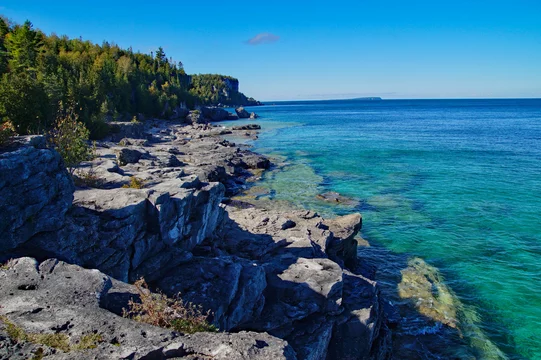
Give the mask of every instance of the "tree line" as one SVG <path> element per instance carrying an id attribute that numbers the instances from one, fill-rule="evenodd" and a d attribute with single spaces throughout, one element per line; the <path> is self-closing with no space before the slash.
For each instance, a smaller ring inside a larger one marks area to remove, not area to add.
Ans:
<path id="1" fill-rule="evenodd" d="M 145 54 L 128 49 L 122 49 L 118 45 L 104 42 L 100 45 L 80 39 L 71 39 L 66 36 L 48 35 L 34 28 L 30 20 L 21 25 L 12 23 L 0 16 L 0 124 L 10 123 L 18 134 L 41 133 L 50 128 L 59 114 L 74 110 L 76 117 L 85 124 L 93 138 L 100 138 L 107 133 L 107 119 L 131 119 L 134 115 L 141 114 L 145 117 L 173 118 L 180 106 L 187 106 L 223 104 L 242 105 L 255 101 L 228 87 L 235 79 L 219 75 L 187 75 L 181 62 L 168 58 L 161 46 L 155 53 Z"/>

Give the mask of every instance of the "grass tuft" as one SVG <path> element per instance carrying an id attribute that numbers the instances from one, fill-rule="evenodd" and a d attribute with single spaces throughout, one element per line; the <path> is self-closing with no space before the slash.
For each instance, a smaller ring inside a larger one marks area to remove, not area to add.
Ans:
<path id="1" fill-rule="evenodd" d="M 216 332 L 217 328 L 213 325 L 207 322 L 207 318 L 210 312 L 204 313 L 201 311 L 201 307 L 189 303 L 185 303 L 178 294 L 175 298 L 170 298 L 161 293 L 151 293 L 145 281 L 142 277 L 134 284 L 140 297 L 141 302 L 135 302 L 130 300 L 128 310 L 124 309 L 124 316 L 140 322 L 174 330 L 178 332 L 192 334 L 198 332 Z"/>
<path id="2" fill-rule="evenodd" d="M 74 349 L 79 350 L 93 349 L 97 347 L 99 343 L 103 342 L 104 340 L 101 334 L 97 333 L 93 334 L 91 334 L 82 336 L 80 340 L 79 339 L 79 343 L 74 346 Z"/>
<path id="3" fill-rule="evenodd" d="M 142 189 L 144 186 L 145 185 L 143 180 L 136 178 L 138 177 L 133 176 L 130 178 L 130 182 L 129 184 L 125 184 L 121 187 L 123 188 Z"/>

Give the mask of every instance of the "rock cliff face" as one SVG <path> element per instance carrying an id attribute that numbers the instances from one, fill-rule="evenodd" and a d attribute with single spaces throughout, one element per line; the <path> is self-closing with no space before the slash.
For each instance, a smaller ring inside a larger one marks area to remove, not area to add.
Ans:
<path id="1" fill-rule="evenodd" d="M 59 230 L 64 222 L 65 214 L 71 206 L 73 198 L 74 186 L 59 154 L 46 148 L 45 138 L 40 137 L 21 138 L 19 143 L 14 145 L 16 148 L 0 154 L 0 230 L 1 236 L 0 253 L 5 253 L 23 245 L 36 235 L 45 232 L 54 232 Z"/>
<path id="2" fill-rule="evenodd" d="M 387 336 L 382 303 L 376 284 L 357 269 L 355 236 L 361 227 L 361 215 L 354 214 L 329 221 L 309 211 L 279 211 L 222 204 L 225 196 L 236 193 L 253 173 L 270 167 L 269 160 L 221 139 L 222 129 L 205 126 L 178 126 L 157 122 L 146 127 L 145 140 L 124 139 L 119 143 L 99 143 L 97 158 L 78 169 L 78 177 L 87 181 L 76 190 L 57 153 L 44 147 L 43 138 L 34 138 L 0 155 L 0 182 L 1 210 L 0 260 L 22 257 L 0 271 L 0 315 L 31 333 L 48 333 L 54 329 L 76 343 L 86 333 L 100 333 L 104 340 L 97 348 L 78 353 L 77 358 L 168 358 L 172 357 L 242 359 L 364 359 L 386 358 Z M 151 286 L 170 295 L 181 293 L 184 300 L 195 303 L 212 312 L 209 320 L 228 333 L 202 333 L 186 336 L 139 323 L 117 316 L 136 292 L 130 283 L 143 276 Z M 4 338 L 0 329 L 0 350 L 3 342 L 7 357 L 22 353 L 23 358 L 37 349 L 35 344 L 23 344 Z M 73 356 L 47 347 L 44 354 L 59 358 Z M 139 186 L 129 188 L 134 179 Z"/>

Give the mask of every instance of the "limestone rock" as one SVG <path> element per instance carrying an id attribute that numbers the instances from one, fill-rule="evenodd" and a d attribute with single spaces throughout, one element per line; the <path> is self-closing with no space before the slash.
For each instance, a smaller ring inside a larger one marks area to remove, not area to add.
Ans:
<path id="1" fill-rule="evenodd" d="M 314 313 L 323 313 L 336 314 L 340 313 L 340 307 L 342 292 L 342 269 L 335 263 L 325 258 L 308 259 L 285 255 L 276 261 L 265 265 L 268 285 L 265 292 L 266 303 L 260 318 L 255 321 L 254 328 L 263 331 L 268 331 L 302 319 Z"/>
<path id="2" fill-rule="evenodd" d="M 187 263 L 177 267 L 164 278 L 156 283 L 157 287 L 169 295 L 181 294 L 184 300 L 202 305 L 204 309 L 212 312 L 211 320 L 221 329 L 226 331 L 234 328 L 245 322 L 258 317 L 261 312 L 264 302 L 263 291 L 266 286 L 265 273 L 262 267 L 244 260 L 224 257 L 216 258 L 198 257 Z"/>
<path id="3" fill-rule="evenodd" d="M 16 142 L 16 148 L 0 154 L 0 227 L 0 261 L 5 260 L 2 255 L 6 252 L 24 244 L 36 234 L 56 231 L 61 228 L 65 214 L 71 206 L 73 198 L 74 185 L 59 154 L 53 150 L 45 148 L 45 141 L 43 137 L 21 137 Z"/>
<path id="4" fill-rule="evenodd" d="M 137 163 L 141 158 L 143 155 L 143 153 L 139 151 L 134 149 L 123 148 L 117 151 L 117 158 L 119 165 L 123 166 L 124 165 Z"/>
<path id="5" fill-rule="evenodd" d="M 235 111 L 239 118 L 250 118 L 250 113 L 243 108 L 245 107 L 238 107 L 240 108 L 236 108 Z"/>
<path id="6" fill-rule="evenodd" d="M 286 342 L 267 334 L 244 332 L 234 334 L 222 333 L 199 333 L 192 335 L 184 335 L 168 330 L 137 322 L 117 315 L 118 309 L 128 306 L 128 299 L 137 298 L 134 286 L 120 283 L 95 270 L 88 270 L 52 259 L 39 264 L 31 258 L 22 258 L 12 262 L 10 269 L 0 269 L 0 315 L 26 333 L 39 334 L 56 334 L 70 347 L 69 352 L 40 345 L 43 354 L 52 359 L 111 359 L 128 358 L 135 359 L 196 358 L 233 359 L 296 359 L 295 353 Z M 15 344 L 7 339 L 2 341 L 3 326 L 0 321 L 0 343 L 8 346 L 0 350 L 10 358 L 30 358 L 36 355 L 38 347 L 30 343 Z M 93 349 L 80 350 L 75 347 L 85 335 L 99 335 Z"/>

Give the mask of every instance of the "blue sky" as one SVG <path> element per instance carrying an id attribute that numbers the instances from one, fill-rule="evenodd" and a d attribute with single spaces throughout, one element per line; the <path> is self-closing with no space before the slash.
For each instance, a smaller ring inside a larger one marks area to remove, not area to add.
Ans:
<path id="1" fill-rule="evenodd" d="M 461 1 L 409 1 L 399 0 L 377 1 L 216 1 L 179 0 L 175 1 L 44 1 L 0 0 L 0 12 L 18 23 L 28 19 L 44 32 L 83 38 L 99 43 L 106 40 L 147 53 L 163 45 L 167 55 L 183 62 L 188 73 L 219 73 L 238 77 L 242 92 L 261 100 L 347 98 L 365 96 L 379 96 L 386 98 L 541 97 L 541 1 Z"/>

